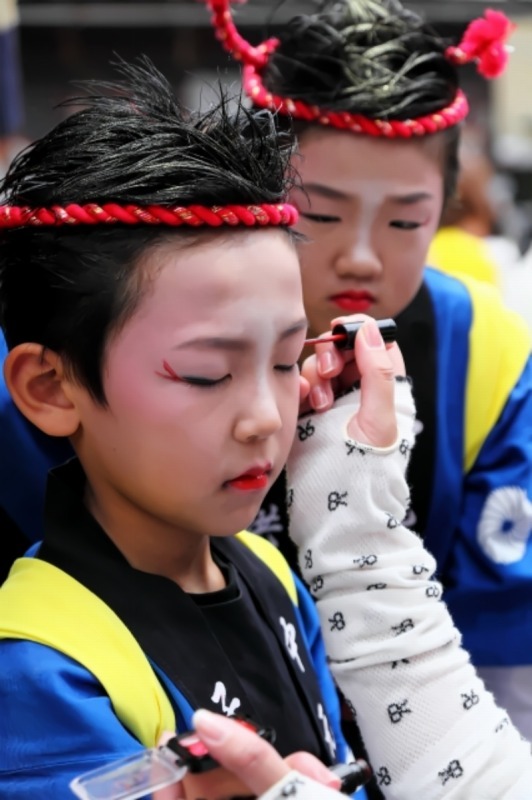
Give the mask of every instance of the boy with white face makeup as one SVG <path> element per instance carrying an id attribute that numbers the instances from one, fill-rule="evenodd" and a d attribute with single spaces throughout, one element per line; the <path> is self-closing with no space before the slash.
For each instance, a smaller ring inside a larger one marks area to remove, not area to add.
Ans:
<path id="1" fill-rule="evenodd" d="M 418 434 L 409 473 L 412 492 L 408 524 L 421 534 L 436 559 L 449 607 L 476 666 L 525 735 L 532 737 L 532 539 L 532 371 L 529 336 L 521 320 L 504 308 L 493 291 L 466 278 L 457 280 L 425 268 L 426 253 L 456 180 L 459 127 L 469 108 L 459 86 L 458 66 L 472 60 L 485 77 L 497 77 L 507 61 L 505 42 L 513 27 L 500 12 L 490 11 L 470 25 L 457 47 L 441 39 L 422 19 L 393 0 L 323 0 L 315 12 L 293 18 L 276 38 L 252 48 L 234 29 L 228 0 L 208 0 L 221 41 L 244 63 L 244 88 L 254 105 L 277 110 L 280 127 L 292 118 L 299 145 L 294 161 L 303 185 L 293 190 L 292 199 L 300 211 L 298 229 L 308 239 L 299 246 L 305 308 L 313 335 L 321 334 L 340 313 L 364 312 L 376 317 L 394 317 L 398 326 L 398 338 L 414 388 L 418 419 Z M 288 545 L 281 487 L 267 498 L 253 530 L 272 535 L 293 563 L 296 557 Z M 326 379 L 312 388 L 311 404 L 325 410 L 331 403 L 331 391 Z M 319 358 L 319 376 L 333 378 L 340 366 L 334 351 Z"/>
<path id="2" fill-rule="evenodd" d="M 339 730 L 336 694 L 326 664 L 314 605 L 275 548 L 251 535 L 233 536 L 247 527 L 287 459 L 304 389 L 297 364 L 307 330 L 298 260 L 290 230 L 298 212 L 282 201 L 289 186 L 290 139 L 277 133 L 270 112 L 229 114 L 225 104 L 202 115 L 187 115 L 179 108 L 164 77 L 147 64 L 122 68 L 124 81 L 82 100 L 83 106 L 16 160 L 2 187 L 8 203 L 0 208 L 1 322 L 9 348 L 4 367 L 5 382 L 22 415 L 48 437 L 68 437 L 77 456 L 49 476 L 44 540 L 32 557 L 18 559 L 0 593 L 0 796 L 14 800 L 37 796 L 70 798 L 69 781 L 83 772 L 155 744 L 162 730 L 188 730 L 196 708 L 248 716 L 277 732 L 276 747 L 282 756 L 305 749 L 327 765 L 343 760 L 345 745 Z"/>

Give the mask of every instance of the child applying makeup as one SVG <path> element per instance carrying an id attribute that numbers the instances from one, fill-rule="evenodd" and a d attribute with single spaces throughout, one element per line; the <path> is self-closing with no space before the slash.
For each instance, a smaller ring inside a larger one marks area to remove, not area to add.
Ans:
<path id="1" fill-rule="evenodd" d="M 437 561 L 446 601 L 480 674 L 527 738 L 532 736 L 532 370 L 530 337 L 522 321 L 502 305 L 495 291 L 465 277 L 456 279 L 426 267 L 427 252 L 445 206 L 453 195 L 458 168 L 457 153 L 461 123 L 468 113 L 468 102 L 459 82 L 460 65 L 472 62 L 487 79 L 501 74 L 508 57 L 506 43 L 513 26 L 502 13 L 492 10 L 470 24 L 459 42 L 444 41 L 421 17 L 394 0 L 326 0 L 317 4 L 315 13 L 301 14 L 285 25 L 277 37 L 252 48 L 235 30 L 229 0 L 209 0 L 219 38 L 243 63 L 244 88 L 254 105 L 276 111 L 280 128 L 293 123 L 299 146 L 293 162 L 302 177 L 291 198 L 301 212 L 297 230 L 306 236 L 299 246 L 305 306 L 312 335 L 324 333 L 337 315 L 357 312 L 396 319 L 399 343 L 412 381 L 417 411 L 417 436 L 408 475 L 412 490 L 407 524 L 419 533 Z M 283 484 L 267 498 L 253 529 L 270 535 L 295 565 L 295 555 L 288 545 Z M 333 398 L 327 383 L 342 366 L 334 351 L 322 359 L 320 373 L 324 380 L 314 387 L 311 400 L 315 408 L 326 409 Z"/>

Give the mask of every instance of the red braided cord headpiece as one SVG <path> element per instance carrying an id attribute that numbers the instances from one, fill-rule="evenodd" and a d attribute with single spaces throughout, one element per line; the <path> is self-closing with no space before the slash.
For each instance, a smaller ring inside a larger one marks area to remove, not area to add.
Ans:
<path id="1" fill-rule="evenodd" d="M 280 40 L 272 38 L 256 47 L 251 46 L 236 30 L 230 8 L 232 2 L 246 2 L 246 0 L 205 0 L 213 13 L 212 21 L 217 37 L 234 58 L 243 62 L 243 88 L 255 105 L 295 118 L 367 135 L 392 138 L 407 138 L 435 133 L 458 124 L 467 116 L 470 107 L 465 94 L 459 89 L 450 105 L 437 112 L 413 119 L 399 120 L 372 119 L 359 114 L 337 111 L 332 111 L 271 93 L 263 84 L 262 73 L 272 52 L 277 48 Z M 505 68 L 508 57 L 505 42 L 515 26 L 499 11 L 487 10 L 484 17 L 470 23 L 459 46 L 447 48 L 445 55 L 452 62 L 459 65 L 475 60 L 479 72 L 486 77 L 497 77 Z"/>
<path id="2" fill-rule="evenodd" d="M 219 227 L 223 225 L 236 226 L 241 225 L 249 227 L 288 226 L 294 225 L 298 218 L 297 208 L 289 204 L 233 205 L 208 207 L 196 205 L 186 207 L 178 206 L 174 207 L 123 205 L 108 202 L 102 206 L 93 203 L 84 205 L 72 204 L 47 208 L 33 208 L 4 205 L 0 207 L 0 228 L 10 228 L 30 226 L 88 225 L 105 224 L 148 225 L 163 225 L 173 227 L 185 226 L 198 227 L 202 226 Z"/>

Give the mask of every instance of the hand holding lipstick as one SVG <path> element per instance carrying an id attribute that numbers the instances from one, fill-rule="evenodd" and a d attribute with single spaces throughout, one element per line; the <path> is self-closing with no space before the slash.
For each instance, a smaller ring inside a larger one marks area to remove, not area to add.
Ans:
<path id="1" fill-rule="evenodd" d="M 297 796 L 304 800 L 342 800 L 338 791 L 342 781 L 311 754 L 300 752 L 283 759 L 268 741 L 238 724 L 235 720 L 201 710 L 194 715 L 193 721 L 197 734 L 221 767 L 213 771 L 195 775 L 190 773 L 183 782 L 158 791 L 153 796 L 154 800 L 194 800 L 199 797 L 211 800 L 226 800 L 230 798 L 247 798 L 259 796 L 264 800 L 271 800 L 282 796 L 285 780 L 288 784 L 296 775 L 301 788 Z M 166 734 L 161 741 L 161 745 L 174 734 Z"/>
<path id="2" fill-rule="evenodd" d="M 309 383 L 309 392 L 301 410 L 327 411 L 334 403 L 334 397 L 353 385 L 354 381 L 361 381 L 361 407 L 348 426 L 349 435 L 356 440 L 378 447 L 386 447 L 394 442 L 397 434 L 394 406 L 394 376 L 405 374 L 404 360 L 396 342 L 385 343 L 374 319 L 363 315 L 356 315 L 352 317 L 340 317 L 332 320 L 332 326 L 358 321 L 363 323 L 360 333 L 355 339 L 354 348 L 349 351 L 340 351 L 331 340 L 315 343 L 315 353 L 304 361 L 301 371 L 303 378 Z M 322 338 L 327 339 L 330 334 L 324 334 Z"/>

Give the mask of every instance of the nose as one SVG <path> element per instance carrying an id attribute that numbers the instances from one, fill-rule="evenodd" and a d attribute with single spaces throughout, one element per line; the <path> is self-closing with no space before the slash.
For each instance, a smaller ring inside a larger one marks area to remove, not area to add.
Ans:
<path id="1" fill-rule="evenodd" d="M 335 261 L 335 270 L 337 275 L 342 278 L 372 279 L 377 277 L 381 274 L 383 266 L 375 243 L 368 238 L 363 238 L 360 236 L 356 236 L 340 244 Z"/>
<path id="2" fill-rule="evenodd" d="M 281 429 L 283 424 L 277 398 L 272 388 L 263 385 L 257 387 L 252 396 L 248 395 L 238 416 L 234 428 L 234 438 L 243 443 L 269 438 Z"/>

